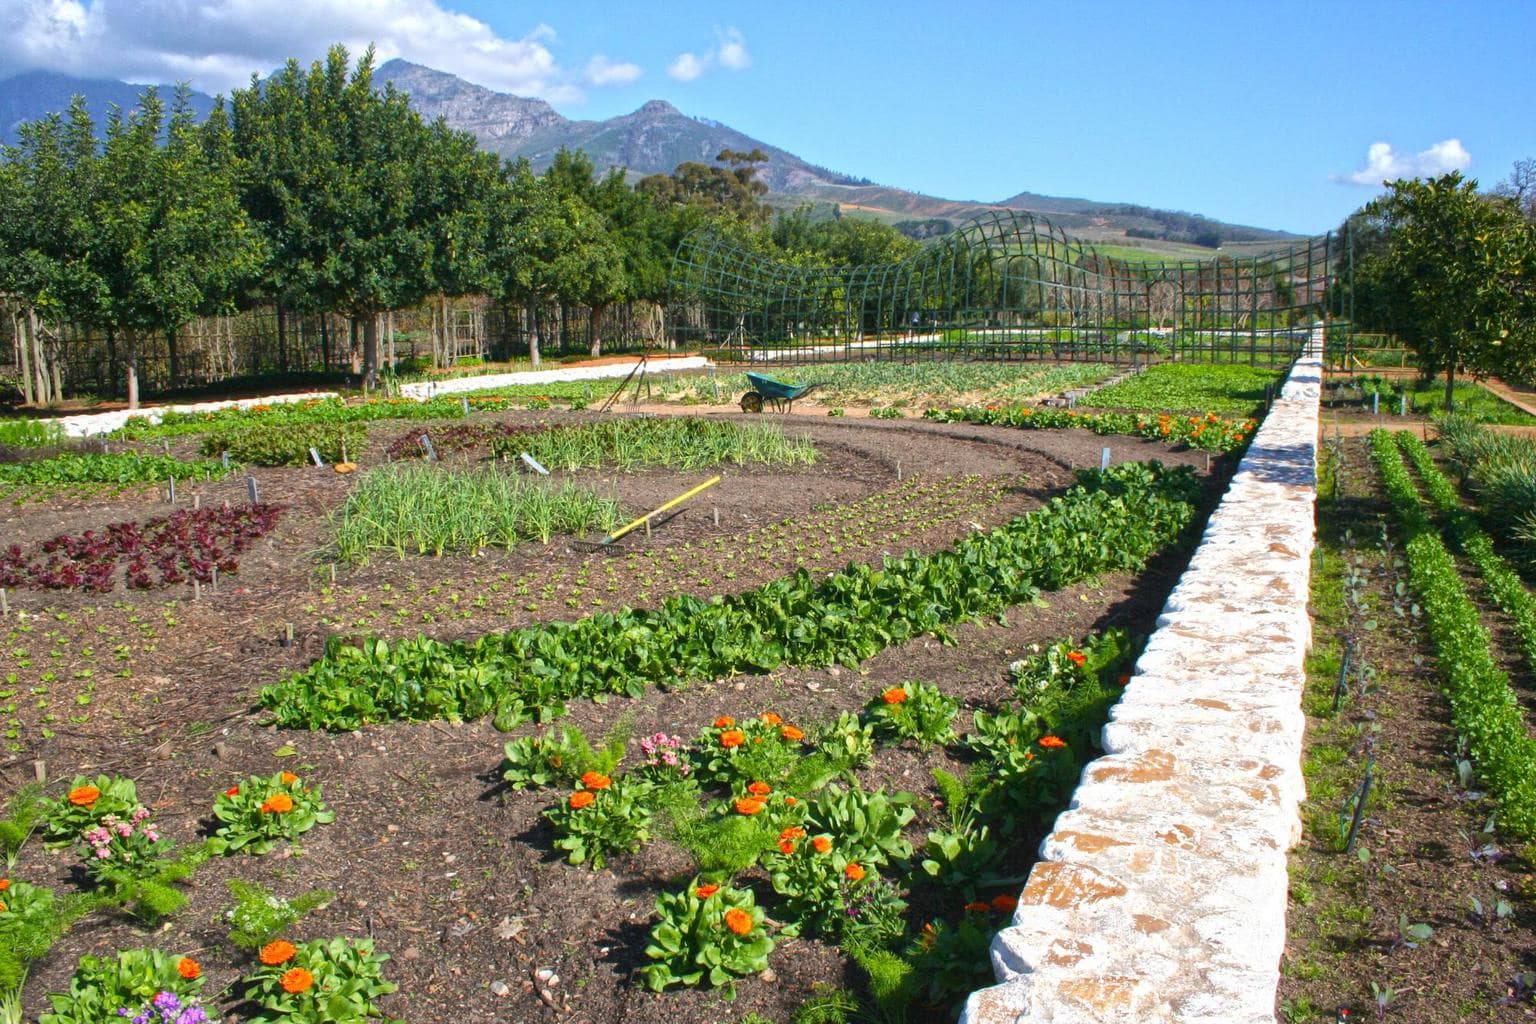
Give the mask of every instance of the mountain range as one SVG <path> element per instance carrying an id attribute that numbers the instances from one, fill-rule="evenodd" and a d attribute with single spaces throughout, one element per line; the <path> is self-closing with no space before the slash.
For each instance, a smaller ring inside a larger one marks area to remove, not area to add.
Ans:
<path id="1" fill-rule="evenodd" d="M 545 101 L 493 91 L 440 71 L 395 58 L 376 68 L 375 79 L 408 94 L 414 107 L 428 120 L 442 116 L 451 127 L 472 133 L 483 148 L 508 158 L 527 157 L 537 169 L 547 165 L 561 148 L 583 150 L 600 170 L 622 166 L 631 177 L 670 172 L 682 161 L 712 162 L 721 150 L 761 150 L 769 158 L 758 174 L 770 188 L 769 201 L 782 208 L 810 203 L 852 215 L 872 216 L 890 223 L 910 222 L 918 230 L 940 231 L 991 208 L 1041 213 L 1069 233 L 1100 242 L 1126 242 L 1160 248 L 1283 240 L 1297 237 L 1288 233 L 1221 222 L 1197 215 L 1130 204 L 1046 196 L 1025 191 L 991 203 L 944 199 L 882 185 L 812 164 L 796 155 L 713 120 L 688 116 L 666 101 L 651 100 L 632 113 L 598 121 L 566 119 Z M 14 142 L 18 124 L 66 108 L 73 94 L 82 94 L 96 123 L 103 124 L 110 106 L 131 107 L 145 87 L 116 81 L 83 79 L 52 72 L 30 71 L 0 81 L 0 140 Z M 213 97 L 194 91 L 189 95 L 194 110 L 201 116 L 213 107 Z M 161 86 L 161 94 L 168 99 L 175 87 Z"/>

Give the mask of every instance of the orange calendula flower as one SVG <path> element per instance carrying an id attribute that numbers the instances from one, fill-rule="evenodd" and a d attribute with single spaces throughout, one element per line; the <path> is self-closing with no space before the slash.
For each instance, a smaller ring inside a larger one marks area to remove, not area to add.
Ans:
<path id="1" fill-rule="evenodd" d="M 1068 653 L 1067 657 L 1074 665 L 1081 666 L 1087 661 L 1086 656 L 1082 651 L 1073 650 Z"/>
<path id="2" fill-rule="evenodd" d="M 201 969 L 199 964 L 194 960 L 188 957 L 184 957 L 179 959 L 177 966 L 178 974 L 183 978 L 189 980 L 194 980 L 201 976 Z"/>
<path id="3" fill-rule="evenodd" d="M 738 730 L 733 729 L 724 732 L 719 736 L 719 741 L 722 746 L 728 749 L 734 748 L 743 744 L 746 738 L 744 733 Z"/>
<path id="4" fill-rule="evenodd" d="M 3 901 L 0 901 L 0 913 L 5 913 L 8 909 L 6 905 Z"/>
<path id="5" fill-rule="evenodd" d="M 1017 898 L 1013 896 L 1005 894 L 1000 894 L 992 899 L 990 904 L 993 909 L 1000 912 L 1011 913 L 1017 908 L 1018 902 Z"/>
<path id="6" fill-rule="evenodd" d="M 702 899 L 706 899 L 718 892 L 719 888 L 718 884 L 706 883 L 698 886 L 695 890 L 695 895 Z"/>
<path id="7" fill-rule="evenodd" d="M 1131 678 L 1130 674 L 1120 674 L 1117 679 L 1118 684 L 1124 686 L 1130 682 Z"/>
<path id="8" fill-rule="evenodd" d="M 779 837 L 781 840 L 790 839 L 801 839 L 805 838 L 807 833 L 803 828 L 796 826 L 792 826 L 782 830 Z"/>
<path id="9" fill-rule="evenodd" d="M 287 794 L 282 792 L 270 795 L 260 808 L 263 813 L 285 813 L 292 810 L 294 806 L 293 799 Z"/>
<path id="10" fill-rule="evenodd" d="M 734 803 L 734 808 L 737 813 L 747 816 L 755 815 L 763 811 L 766 805 L 763 801 L 754 797 L 738 798 Z"/>
<path id="11" fill-rule="evenodd" d="M 815 851 L 820 854 L 824 854 L 830 851 L 832 847 L 832 842 L 830 838 L 826 836 L 818 836 L 813 839 L 812 844 Z"/>
<path id="12" fill-rule="evenodd" d="M 748 793 L 760 797 L 766 796 L 772 792 L 772 787 L 766 783 L 761 781 L 755 781 L 747 787 Z"/>
<path id="13" fill-rule="evenodd" d="M 568 801 L 571 808 L 577 810 L 587 807 L 594 802 L 595 796 L 593 792 L 588 790 L 582 790 L 572 794 Z"/>
<path id="14" fill-rule="evenodd" d="M 94 805 L 102 793 L 96 786 L 87 785 L 72 789 L 68 794 L 67 799 L 70 804 L 88 808 Z"/>
<path id="15" fill-rule="evenodd" d="M 786 806 L 795 806 L 798 802 L 796 798 L 792 796 L 786 796 L 784 799 Z"/>
<path id="16" fill-rule="evenodd" d="M 750 914 L 738 908 L 733 908 L 724 914 L 724 923 L 729 930 L 739 936 L 745 936 L 752 930 L 753 922 Z"/>
<path id="17" fill-rule="evenodd" d="M 782 724 L 782 718 L 773 712 L 765 712 L 759 716 L 760 720 L 769 725 L 776 726 Z"/>
<path id="18" fill-rule="evenodd" d="M 882 700 L 889 705 L 895 705 L 903 703 L 908 699 L 908 695 L 904 687 L 894 687 L 885 691 L 882 695 Z"/>
<path id="19" fill-rule="evenodd" d="M 735 724 L 735 720 L 731 717 L 727 716 L 720 716 L 714 722 L 714 727 L 720 729 L 729 729 Z"/>
<path id="20" fill-rule="evenodd" d="M 240 791 L 238 786 L 233 786 L 225 791 L 225 796 L 232 798 L 238 795 Z"/>
<path id="21" fill-rule="evenodd" d="M 972 902 L 964 905 L 963 910 L 967 912 L 979 912 L 984 913 L 988 912 L 992 909 L 989 903 L 983 902 Z"/>
<path id="22" fill-rule="evenodd" d="M 286 771 L 281 773 L 280 778 L 281 783 L 285 785 L 292 785 L 298 781 L 298 775 Z"/>
<path id="23" fill-rule="evenodd" d="M 804 739 L 804 732 L 800 729 L 792 725 L 784 725 L 780 730 L 781 738 L 790 741 L 799 741 Z"/>
<path id="24" fill-rule="evenodd" d="M 850 863 L 844 868 L 844 873 L 847 878 L 853 881 L 857 881 L 861 880 L 865 877 L 866 873 L 865 869 L 857 863 Z"/>
<path id="25" fill-rule="evenodd" d="M 1047 735 L 1040 738 L 1037 742 L 1040 747 L 1050 749 L 1054 749 L 1065 748 L 1067 745 L 1066 741 L 1054 735 Z"/>
<path id="26" fill-rule="evenodd" d="M 11 886 L 11 881 L 7 878 L 0 878 L 0 892 L 7 891 Z"/>
<path id="27" fill-rule="evenodd" d="M 779 839 L 777 846 L 781 854 L 788 855 L 793 854 L 796 848 L 796 844 L 792 840 L 784 839 Z"/>
<path id="28" fill-rule="evenodd" d="M 300 994 L 310 989 L 314 983 L 313 975 L 307 970 L 303 968 L 293 968 L 284 973 L 280 980 L 281 987 L 290 994 Z"/>
<path id="29" fill-rule="evenodd" d="M 588 771 L 582 775 L 580 781 L 583 787 L 592 790 L 599 790 L 609 788 L 613 782 L 609 776 L 595 771 Z"/>
<path id="30" fill-rule="evenodd" d="M 270 966 L 275 966 L 286 962 L 294 957 L 297 950 L 293 944 L 285 940 L 275 940 L 262 947 L 259 954 L 260 963 Z"/>

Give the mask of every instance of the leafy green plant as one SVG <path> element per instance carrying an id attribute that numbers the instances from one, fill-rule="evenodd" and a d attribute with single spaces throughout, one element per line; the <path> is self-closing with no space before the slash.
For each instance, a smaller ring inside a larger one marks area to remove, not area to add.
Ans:
<path id="1" fill-rule="evenodd" d="M 0 879 L 0 1024 L 22 1024 L 21 993 L 32 964 L 42 959 L 71 924 L 95 905 L 90 897 L 56 898 L 52 890 L 18 880 Z"/>
<path id="2" fill-rule="evenodd" d="M 761 856 L 774 848 L 781 831 L 776 819 L 765 814 L 747 816 L 731 813 L 704 814 L 695 807 L 691 810 L 674 807 L 671 819 L 671 829 L 676 841 L 693 855 L 699 871 L 706 878 L 720 880 L 729 879 L 757 864 Z"/>
<path id="3" fill-rule="evenodd" d="M 774 891 L 784 899 L 779 912 L 787 921 L 784 935 L 819 934 L 838 939 L 861 927 L 869 940 L 879 942 L 901 933 L 900 915 L 905 906 L 889 887 L 879 887 L 877 871 L 871 862 L 858 860 L 857 849 L 827 834 L 808 834 L 804 828 L 786 832 L 777 851 L 763 858 Z"/>
<path id="4" fill-rule="evenodd" d="M 752 782 L 764 782 L 776 788 L 781 788 L 799 765 L 804 753 L 804 734 L 798 727 L 784 723 L 777 715 L 770 712 L 758 717 L 739 721 L 723 715 L 701 733 L 697 742 L 700 780 L 739 790 Z"/>
<path id="5" fill-rule="evenodd" d="M 170 992 L 184 1001 L 199 994 L 203 984 L 200 968 L 190 958 L 172 955 L 153 949 L 128 949 L 110 957 L 82 956 L 70 981 L 68 993 L 49 995 L 52 1011 L 39 1016 L 39 1024 L 102 1024 L 120 1019 L 119 1010 L 125 1007 L 141 1007 L 163 992 Z"/>
<path id="6" fill-rule="evenodd" d="M 305 915 L 332 902 L 336 895 L 328 890 L 314 889 L 290 899 L 281 899 L 263 885 L 232 877 L 225 882 L 234 901 L 225 915 L 230 925 L 229 940 L 239 948 L 255 951 L 289 930 Z"/>
<path id="7" fill-rule="evenodd" d="M 866 705 L 866 712 L 877 733 L 896 740 L 911 739 L 923 747 L 952 740 L 955 735 L 952 724 L 958 712 L 958 702 L 944 694 L 937 686 L 919 681 L 910 681 L 898 687 L 889 688 Z"/>
<path id="8" fill-rule="evenodd" d="M 217 458 L 227 451 L 232 460 L 262 466 L 303 466 L 312 462 L 310 449 L 314 448 L 328 463 L 344 462 L 362 452 L 367 442 L 366 428 L 358 423 L 320 424 L 255 424 L 220 429 L 208 433 L 200 443 L 200 453 Z"/>
<path id="9" fill-rule="evenodd" d="M 1235 364 L 1159 363 L 1120 383 L 1096 390 L 1080 402 L 1085 406 L 1104 408 L 1231 412 L 1250 414 L 1263 402 L 1266 385 L 1273 385 L 1281 379 L 1281 370 Z"/>
<path id="10" fill-rule="evenodd" d="M 983 774 L 989 774 L 993 768 L 1014 772 L 1025 770 L 1033 756 L 1033 745 L 1046 731 L 1046 725 L 1036 713 L 1027 709 L 1013 709 L 1005 708 L 994 714 L 979 710 L 974 713 L 972 730 L 963 737 L 963 745 L 984 765 Z"/>
<path id="11" fill-rule="evenodd" d="M 873 759 L 875 752 L 874 725 L 861 720 L 859 716 L 851 712 L 844 711 L 834 720 L 826 723 L 813 732 L 817 749 L 829 757 L 841 770 L 850 770 L 867 764 Z"/>
<path id="12" fill-rule="evenodd" d="M 763 972 L 775 943 L 765 930 L 763 910 L 756 906 L 752 890 L 696 882 L 680 892 L 660 894 L 655 905 L 659 922 L 653 928 L 645 953 L 652 962 L 637 971 L 645 986 L 657 992 L 673 985 L 726 987 L 729 994 L 736 978 Z"/>
<path id="13" fill-rule="evenodd" d="M 306 786 L 296 774 L 286 771 L 270 776 L 252 776 L 216 797 L 212 813 L 220 824 L 208 842 L 209 851 L 214 854 L 227 854 L 242 850 L 257 855 L 267 853 L 282 842 L 292 843 L 316 825 L 333 822 L 336 814 L 324 804 L 320 785 Z"/>
<path id="14" fill-rule="evenodd" d="M 0 463 L 0 485 L 23 486 L 53 486 L 71 484 L 116 484 L 163 483 L 173 477 L 177 480 L 218 480 L 229 474 L 236 466 L 226 467 L 218 460 L 186 461 L 169 456 L 142 456 L 136 453 L 68 453 L 19 463 Z"/>
<path id="15" fill-rule="evenodd" d="M 906 793 L 886 794 L 883 789 L 870 794 L 857 787 L 847 788 L 830 785 L 810 801 L 806 809 L 805 828 L 813 835 L 830 836 L 840 854 L 867 867 L 877 867 L 909 858 L 913 851 L 912 844 L 903 837 L 902 830 L 916 816 L 912 804 L 916 798 Z"/>
<path id="16" fill-rule="evenodd" d="M 1080 428 L 1102 435 L 1128 435 L 1215 452 L 1239 451 L 1248 443 L 1257 424 L 1255 420 L 1225 420 L 1210 412 L 1197 416 L 1177 416 L 1169 414 L 1098 412 L 1081 412 L 1065 409 L 1020 405 L 1012 406 L 964 407 L 927 411 L 926 418 L 943 422 L 964 422 L 1044 430 Z"/>
<path id="17" fill-rule="evenodd" d="M 908 953 L 915 978 L 919 979 L 918 996 L 931 1005 L 944 1006 L 992 982 L 989 948 L 995 930 L 984 914 L 967 912 L 955 926 L 938 919 L 925 925 Z"/>
<path id="18" fill-rule="evenodd" d="M 6 803 L 4 816 L 0 818 L 0 852 L 4 855 L 8 871 L 14 868 L 21 849 L 42 823 L 47 808 L 42 795 L 43 787 L 37 783 L 29 783 L 19 788 Z"/>
<path id="19" fill-rule="evenodd" d="M 554 827 L 558 837 L 552 845 L 567 852 L 567 862 L 577 865 L 587 863 L 594 870 L 602 868 L 611 854 L 632 852 L 650 838 L 651 809 L 645 801 L 644 787 L 630 787 L 601 773 L 590 772 L 582 778 L 581 788 L 543 813 Z"/>
<path id="20" fill-rule="evenodd" d="M 51 846 L 69 845 L 81 837 L 86 830 L 96 826 L 105 815 L 128 816 L 140 805 L 134 780 L 123 777 L 100 775 L 93 780 L 82 776 L 75 777 L 66 793 L 48 807 L 43 827 L 45 843 Z"/>
<path id="21" fill-rule="evenodd" d="M 618 721 L 595 749 L 581 729 L 573 725 L 559 725 L 547 730 L 540 736 L 521 737 L 504 745 L 505 762 L 502 777 L 516 790 L 534 786 L 571 785 L 589 771 L 611 776 L 622 760 L 632 724 L 627 717 Z"/>
<path id="22" fill-rule="evenodd" d="M 281 941 L 270 943 L 262 949 L 259 966 L 244 978 L 246 996 L 260 1008 L 254 1020 L 279 1024 L 356 1024 L 380 1013 L 375 1000 L 395 990 L 396 986 L 383 978 L 382 964 L 390 958 L 385 954 L 376 953 L 371 939 L 334 938 L 294 944 Z"/>

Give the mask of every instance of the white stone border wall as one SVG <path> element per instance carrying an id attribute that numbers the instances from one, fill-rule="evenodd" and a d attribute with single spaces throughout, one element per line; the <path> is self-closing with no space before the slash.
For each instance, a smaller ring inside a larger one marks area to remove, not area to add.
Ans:
<path id="1" fill-rule="evenodd" d="M 1023 890 L 1013 922 L 995 937 L 990 954 L 999 984 L 971 994 L 962 1019 L 965 1024 L 1150 1024 L 1273 1024 L 1287 900 L 1286 853 L 1300 837 L 1303 661 L 1312 637 L 1307 605 L 1314 524 L 1322 333 L 1318 328 L 1254 439 L 1170 599 L 1102 736 L 1106 754 L 1087 765 L 1068 810 L 1060 815 Z"/>
<path id="2" fill-rule="evenodd" d="M 634 370 L 640 360 L 635 360 L 592 366 L 576 366 L 553 370 L 529 371 L 451 378 L 439 381 L 424 381 L 401 385 L 401 396 L 423 401 L 446 394 L 485 390 L 521 384 L 537 384 L 560 381 L 589 380 L 624 377 Z M 709 366 L 711 361 L 701 356 L 659 358 L 647 363 L 648 372 L 671 372 L 676 370 L 699 369 Z"/>
<path id="3" fill-rule="evenodd" d="M 337 397 L 337 392 L 308 392 L 264 397 L 145 407 L 134 410 L 125 410 L 69 416 L 40 422 L 51 422 L 60 425 L 67 437 L 83 437 L 106 433 L 122 428 L 130 417 L 142 418 L 158 425 L 169 412 L 192 414 L 215 411 L 228 408 L 250 408 L 257 405 L 269 405 L 329 399 Z"/>

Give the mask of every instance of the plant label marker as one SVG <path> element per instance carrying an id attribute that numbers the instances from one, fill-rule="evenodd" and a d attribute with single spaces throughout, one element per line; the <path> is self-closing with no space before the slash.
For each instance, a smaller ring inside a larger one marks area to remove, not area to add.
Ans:
<path id="1" fill-rule="evenodd" d="M 1380 396 L 1379 392 L 1372 393 L 1372 415 L 1379 415 L 1379 402 Z"/>
<path id="2" fill-rule="evenodd" d="M 425 433 L 419 436 L 419 441 L 425 450 L 429 461 L 438 461 L 438 456 L 432 443 L 429 436 Z"/>
<path id="3" fill-rule="evenodd" d="M 309 451 L 312 459 L 315 466 L 322 467 L 326 464 L 315 446 L 310 446 Z"/>
<path id="4" fill-rule="evenodd" d="M 284 636 L 280 639 L 280 646 L 290 649 L 293 645 L 293 635 L 294 631 L 292 622 L 287 622 L 285 626 Z"/>
<path id="5" fill-rule="evenodd" d="M 9 611 L 7 595 L 5 588 L 0 588 L 0 616 L 9 617 Z"/>
<path id="6" fill-rule="evenodd" d="M 896 477 L 899 483 L 902 479 L 902 468 L 900 460 L 896 460 Z"/>
<path id="7" fill-rule="evenodd" d="M 227 470 L 229 467 L 229 454 L 227 450 L 221 452 L 221 457 L 222 467 Z"/>
<path id="8" fill-rule="evenodd" d="M 1101 463 L 1100 467 L 1101 471 L 1106 470 L 1110 467 L 1111 459 L 1111 447 L 1103 447 L 1101 454 Z"/>
<path id="9" fill-rule="evenodd" d="M 194 510 L 200 509 L 200 495 L 194 495 L 194 499 L 193 506 Z"/>
<path id="10" fill-rule="evenodd" d="M 544 467 L 527 452 L 520 453 L 521 460 L 529 467 L 541 475 L 548 476 L 550 472 Z"/>
<path id="11" fill-rule="evenodd" d="M 254 476 L 249 475 L 246 477 L 249 501 L 253 504 L 258 503 L 259 499 L 259 490 L 257 481 Z"/>
<path id="12" fill-rule="evenodd" d="M 718 507 L 714 507 L 712 510 L 713 516 L 713 523 L 715 527 L 718 527 L 720 523 L 720 515 Z"/>
<path id="13" fill-rule="evenodd" d="M 171 476 L 168 481 L 168 501 L 172 504 L 176 503 L 175 477 Z"/>
<path id="14" fill-rule="evenodd" d="M 470 406 L 467 397 L 461 397 L 461 405 L 463 416 L 468 419 L 470 413 Z"/>
<path id="15" fill-rule="evenodd" d="M 218 589 L 218 569 L 216 565 L 210 569 L 212 590 L 216 593 Z"/>
<path id="16" fill-rule="evenodd" d="M 194 578 L 193 580 L 194 594 L 194 600 L 200 600 L 201 596 L 201 588 L 200 581 Z"/>
<path id="17" fill-rule="evenodd" d="M 47 785 L 48 775 L 46 761 L 42 759 L 32 761 L 35 781 L 40 785 Z"/>
<path id="18" fill-rule="evenodd" d="M 1400 396 L 1400 416 L 1406 416 L 1408 411 L 1407 395 L 1405 391 Z"/>

